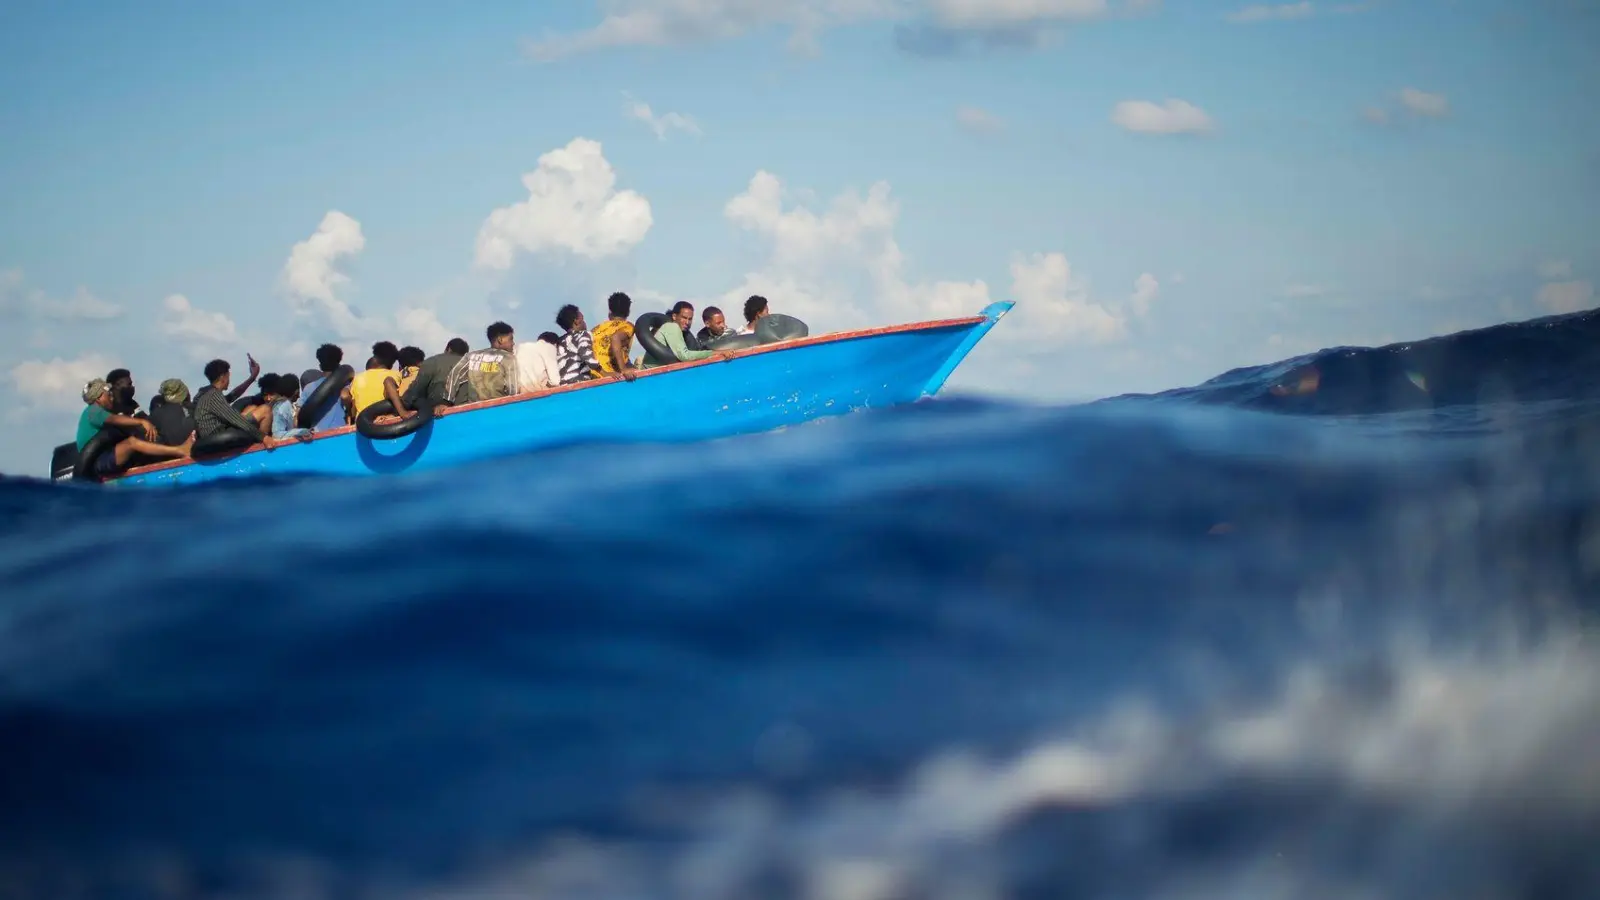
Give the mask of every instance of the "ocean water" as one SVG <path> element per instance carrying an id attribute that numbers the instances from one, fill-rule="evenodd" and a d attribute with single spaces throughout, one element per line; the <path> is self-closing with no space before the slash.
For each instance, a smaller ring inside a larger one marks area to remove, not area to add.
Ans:
<path id="1" fill-rule="evenodd" d="M 283 481 L 121 493 L 12 480 L 0 491 L 0 898 L 826 898 L 830 900 L 987 900 L 991 898 L 1575 898 L 1600 895 L 1600 659 L 1595 622 L 1600 566 L 1600 317 L 1587 313 L 1378 350 L 1346 348 L 1228 374 L 1195 388 L 1060 409 L 953 398 L 700 445 L 570 447 L 455 471 L 392 479 Z"/>

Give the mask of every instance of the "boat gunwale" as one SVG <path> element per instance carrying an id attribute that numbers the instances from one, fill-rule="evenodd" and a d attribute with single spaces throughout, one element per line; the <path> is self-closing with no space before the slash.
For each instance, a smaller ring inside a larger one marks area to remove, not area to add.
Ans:
<path id="1" fill-rule="evenodd" d="M 988 321 L 988 316 L 979 315 L 901 324 L 799 338 L 730 351 L 727 359 L 709 358 L 637 370 L 635 378 L 644 378 L 733 361 L 737 359 L 812 346 L 895 334 L 978 325 Z M 602 387 L 624 380 L 614 377 L 555 386 L 539 391 L 486 400 L 448 408 L 435 419 L 501 406 L 528 402 L 560 394 Z M 114 477 L 102 479 L 100 483 L 112 483 L 132 477 L 172 470 L 212 460 L 227 461 L 258 452 L 271 452 L 264 444 L 258 443 L 240 451 L 197 460 L 192 458 L 165 461 L 130 469 Z M 357 430 L 353 424 L 313 434 L 307 443 L 345 436 Z"/>

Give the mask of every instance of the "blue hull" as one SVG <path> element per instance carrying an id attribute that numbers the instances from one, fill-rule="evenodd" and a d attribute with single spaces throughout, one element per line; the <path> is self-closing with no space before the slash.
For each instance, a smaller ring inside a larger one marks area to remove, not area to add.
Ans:
<path id="1" fill-rule="evenodd" d="M 318 436 L 315 440 L 268 451 L 260 447 L 226 456 L 145 467 L 106 483 L 119 486 L 160 486 L 264 475 L 373 475 L 437 469 L 540 448 L 588 440 L 635 442 L 689 441 L 764 431 L 858 410 L 903 404 L 936 394 L 963 358 L 1014 304 L 1003 302 L 990 305 L 980 316 L 812 338 L 741 352 L 732 360 L 681 364 L 644 373 L 633 382 L 607 382 L 566 388 L 451 410 L 409 437 L 374 441 L 348 428 Z"/>

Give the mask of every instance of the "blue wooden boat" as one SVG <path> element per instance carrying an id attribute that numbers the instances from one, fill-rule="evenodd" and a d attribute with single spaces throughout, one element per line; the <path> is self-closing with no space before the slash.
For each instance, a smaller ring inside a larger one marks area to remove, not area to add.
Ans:
<path id="1" fill-rule="evenodd" d="M 350 426 L 317 434 L 311 441 L 267 450 L 261 445 L 220 455 L 144 466 L 104 483 L 122 486 L 166 486 L 262 475 L 367 475 L 429 470 L 557 445 L 596 440 L 627 442 L 689 441 L 764 431 L 858 410 L 907 403 L 935 395 L 971 349 L 1014 305 L 998 301 L 974 316 L 807 337 L 733 351 L 732 359 L 688 362 L 642 371 L 633 382 L 614 380 L 580 384 L 451 408 L 410 435 L 391 439 L 371 439 Z"/>

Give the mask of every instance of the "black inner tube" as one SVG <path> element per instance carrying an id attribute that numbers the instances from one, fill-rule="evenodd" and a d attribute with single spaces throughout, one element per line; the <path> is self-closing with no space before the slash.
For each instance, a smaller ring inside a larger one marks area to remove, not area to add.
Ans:
<path id="1" fill-rule="evenodd" d="M 803 338 L 809 336 L 809 328 L 804 322 L 792 316 L 781 314 L 769 314 L 758 319 L 754 330 L 759 342 L 763 344 Z"/>
<path id="2" fill-rule="evenodd" d="M 249 448 L 261 441 L 261 436 L 233 428 L 224 428 L 205 437 L 196 440 L 191 449 L 191 456 L 196 458 L 208 455 L 216 455 Z"/>
<path id="3" fill-rule="evenodd" d="M 676 322 L 672 321 L 665 314 L 653 312 L 641 315 L 635 322 L 635 338 L 643 348 L 646 354 L 658 365 L 671 365 L 680 362 L 668 347 L 657 338 L 655 333 L 658 328 L 668 326 L 679 327 Z"/>
<path id="4" fill-rule="evenodd" d="M 425 402 L 419 405 L 414 416 L 394 422 L 380 424 L 375 421 L 378 417 L 396 414 L 393 405 L 389 400 L 381 400 L 366 407 L 357 417 L 356 428 L 360 434 L 374 440 L 393 439 L 410 435 L 433 420 L 433 406 Z"/>
<path id="5" fill-rule="evenodd" d="M 707 345 L 706 349 L 717 351 L 726 351 L 747 349 L 757 346 L 762 342 L 755 334 L 738 334 L 728 333 Z"/>
<path id="6" fill-rule="evenodd" d="M 96 480 L 95 466 L 99 457 L 107 452 L 113 452 L 116 445 L 127 436 L 120 429 L 109 427 L 102 427 L 100 431 L 88 442 L 78 456 L 71 475 L 73 480 Z"/>
<path id="7" fill-rule="evenodd" d="M 316 389 L 303 398 L 297 420 L 298 427 L 313 429 L 328 412 L 334 404 L 338 403 L 342 392 L 354 376 L 354 369 L 348 365 L 343 365 L 321 382 Z"/>

